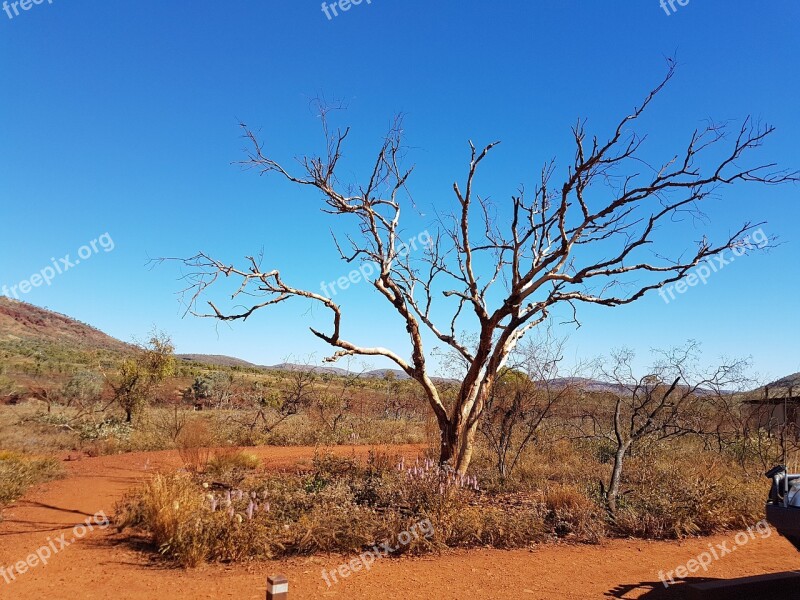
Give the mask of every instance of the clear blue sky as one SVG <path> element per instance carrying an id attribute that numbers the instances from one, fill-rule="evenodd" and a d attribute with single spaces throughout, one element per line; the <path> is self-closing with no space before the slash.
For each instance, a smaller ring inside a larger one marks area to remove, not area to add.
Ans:
<path id="1" fill-rule="evenodd" d="M 180 352 L 226 353 L 262 364 L 325 350 L 306 329 L 313 322 L 323 328 L 322 312 L 296 301 L 232 327 L 183 316 L 175 296 L 181 285 L 176 265 L 147 268 L 148 257 L 191 255 L 201 249 L 230 261 L 264 248 L 267 265 L 279 267 L 294 282 L 314 288 L 347 272 L 332 255 L 328 228 L 338 224 L 319 212 L 319 196 L 231 165 L 243 156 L 237 121 L 259 128 L 276 156 L 286 159 L 319 148 L 318 124 L 308 102 L 317 95 L 347 100 L 353 133 L 348 155 L 356 165 L 376 147 L 393 114 L 403 111 L 411 161 L 418 166 L 411 187 L 422 214 L 405 225 L 411 235 L 430 225 L 435 210 L 450 206 L 452 181 L 463 178 L 469 138 L 477 143 L 504 140 L 480 178 L 480 191 L 501 202 L 523 182 L 531 186 L 542 163 L 555 156 L 563 166 L 571 157 L 569 128 L 578 117 L 589 118 L 589 129 L 602 135 L 664 74 L 664 56 L 677 55 L 679 73 L 641 125 L 653 157 L 677 152 L 705 118 L 740 120 L 750 113 L 775 125 L 778 130 L 759 157 L 800 168 L 798 101 L 800 94 L 800 5 L 793 0 L 765 3 L 695 0 L 668 16 L 655 0 L 476 3 L 448 1 L 372 0 L 328 21 L 317 0 L 212 2 L 205 0 L 158 2 L 47 0 L 10 19 L 0 11 L 0 200 L 0 285 L 12 286 L 106 232 L 115 244 L 21 298 L 86 321 L 123 340 L 143 336 L 154 323 L 172 335 Z M 667 306 L 656 294 L 628 308 L 581 310 L 582 329 L 571 332 L 570 353 L 589 358 L 626 344 L 644 352 L 694 338 L 702 341 L 709 361 L 718 355 L 753 356 L 757 370 L 770 377 L 800 370 L 798 312 L 798 185 L 778 188 L 744 187 L 727 190 L 707 210 L 710 234 L 721 236 L 745 219 L 766 220 L 765 231 L 785 242 L 771 253 L 744 257 Z M 356 342 L 384 344 L 405 351 L 403 332 L 365 285 L 337 296 L 346 311 L 346 334 Z"/>

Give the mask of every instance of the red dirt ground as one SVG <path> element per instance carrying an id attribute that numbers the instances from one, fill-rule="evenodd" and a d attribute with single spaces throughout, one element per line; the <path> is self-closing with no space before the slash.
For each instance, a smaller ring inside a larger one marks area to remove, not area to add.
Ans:
<path id="1" fill-rule="evenodd" d="M 382 598 L 437 599 L 493 598 L 524 599 L 681 598 L 679 586 L 665 590 L 658 579 L 659 570 L 671 571 L 706 550 L 710 543 L 733 543 L 734 534 L 675 542 L 648 542 L 636 540 L 615 540 L 595 546 L 551 544 L 531 550 L 504 551 L 490 550 L 461 551 L 433 557 L 378 560 L 369 572 L 363 570 L 328 588 L 321 576 L 322 569 L 333 570 L 346 558 L 327 556 L 231 566 L 215 565 L 189 570 L 168 567 L 153 558 L 153 551 L 132 549 L 112 528 L 90 532 L 82 539 L 54 554 L 47 565 L 39 565 L 7 584 L 0 573 L 0 599 L 118 599 L 122 600 L 235 598 L 239 600 L 264 599 L 266 575 L 282 571 L 289 577 L 291 600 L 326 598 L 354 600 Z M 89 458 L 65 463 L 69 477 L 39 487 L 4 513 L 5 519 L 0 525 L 0 566 L 11 566 L 47 543 L 100 510 L 112 515 L 114 504 L 124 491 L 156 470 L 179 464 L 176 453 L 156 452 Z M 757 537 L 711 565 L 706 578 L 729 578 L 800 569 L 800 555 L 786 542 L 775 534 L 765 540 Z M 269 468 L 290 468 L 313 457 L 314 448 L 256 448 Z M 369 448 L 337 448 L 339 454 L 365 455 Z M 418 447 L 394 447 L 392 451 L 415 455 Z"/>

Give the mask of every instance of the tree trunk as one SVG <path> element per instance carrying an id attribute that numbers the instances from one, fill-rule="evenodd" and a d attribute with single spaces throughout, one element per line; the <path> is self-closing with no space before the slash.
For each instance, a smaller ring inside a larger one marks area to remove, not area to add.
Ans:
<path id="1" fill-rule="evenodd" d="M 627 445 L 619 447 L 615 455 L 611 479 L 606 497 L 608 511 L 612 516 L 616 515 L 618 498 L 622 472 L 625 455 L 628 449 Z"/>
<path id="2" fill-rule="evenodd" d="M 501 483 L 505 482 L 507 474 L 507 469 L 506 452 L 500 450 L 499 455 L 497 462 L 497 468 L 500 475 L 500 479 Z"/>
<path id="3" fill-rule="evenodd" d="M 455 459 L 459 454 L 460 436 L 456 427 L 449 419 L 446 423 L 439 423 L 441 438 L 439 464 L 443 467 L 447 465 L 453 466 Z"/>
<path id="4" fill-rule="evenodd" d="M 454 425 L 451 421 L 442 433 L 442 442 L 441 442 L 439 463 L 442 467 L 449 466 L 455 470 L 458 474 L 466 474 L 471 460 L 474 446 L 474 442 L 477 429 L 477 423 L 467 429 L 461 426 Z"/>
<path id="5" fill-rule="evenodd" d="M 462 475 L 466 474 L 470 464 L 474 447 L 475 436 L 477 431 L 478 422 L 477 421 L 462 434 L 459 450 L 458 460 L 455 466 L 456 471 Z"/>
<path id="6" fill-rule="evenodd" d="M 473 453 L 475 437 L 486 400 L 490 393 L 502 361 L 487 363 L 489 356 L 487 343 L 480 358 L 480 363 L 476 360 L 468 371 L 457 396 L 450 417 L 443 415 L 439 416 L 438 423 L 441 434 L 441 441 L 439 463 L 442 467 L 448 465 L 462 475 L 467 472 Z M 484 371 L 479 365 L 484 364 Z"/>
<path id="7" fill-rule="evenodd" d="M 483 409 L 483 404 L 487 395 L 487 389 L 492 379 L 485 376 L 482 380 L 463 384 L 453 411 L 452 417 L 443 422 L 439 422 L 441 440 L 439 464 L 442 466 L 449 465 L 460 474 L 466 474 L 473 454 L 475 438 L 479 423 L 479 418 L 474 417 L 475 413 L 479 416 Z"/>

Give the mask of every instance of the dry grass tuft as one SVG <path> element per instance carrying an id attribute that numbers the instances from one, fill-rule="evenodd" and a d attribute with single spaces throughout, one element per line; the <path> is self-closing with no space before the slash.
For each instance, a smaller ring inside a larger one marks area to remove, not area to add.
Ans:
<path id="1" fill-rule="evenodd" d="M 4 450 L 0 450 L 0 508 L 12 502 L 22 496 L 29 487 L 62 476 L 62 467 L 56 458 L 48 457 L 32 457 L 23 455 L 19 453 Z"/>
<path id="2" fill-rule="evenodd" d="M 315 458 L 311 472 L 303 474 L 269 474 L 245 478 L 235 490 L 215 491 L 203 475 L 160 476 L 124 499 L 118 507 L 119 528 L 133 528 L 147 534 L 162 554 L 190 567 L 205 561 L 225 561 L 327 552 L 355 552 L 385 541 L 397 547 L 397 553 L 424 553 L 447 547 L 471 547 L 475 546 L 520 547 L 545 538 L 544 509 L 534 501 L 513 508 L 494 506 L 468 481 L 463 481 L 428 462 L 407 465 L 396 459 L 374 454 L 366 464 L 322 454 Z M 431 523 L 432 534 L 415 537 L 400 545 L 400 535 L 426 519 Z"/>
<path id="3" fill-rule="evenodd" d="M 620 534 L 646 538 L 673 539 L 696 535 L 708 535 L 737 528 L 746 528 L 763 518 L 763 504 L 766 493 L 763 482 L 759 479 L 754 481 L 743 477 L 740 472 L 711 455 L 695 454 L 693 461 L 689 456 L 681 457 L 641 458 L 630 461 L 627 484 L 632 491 L 623 497 L 616 521 L 616 529 Z"/>
<path id="4" fill-rule="evenodd" d="M 203 419 L 195 419 L 188 422 L 177 437 L 176 442 L 181 460 L 188 471 L 196 473 L 201 472 L 206 468 L 210 455 L 210 448 L 214 446 L 216 441 L 207 421 Z"/>

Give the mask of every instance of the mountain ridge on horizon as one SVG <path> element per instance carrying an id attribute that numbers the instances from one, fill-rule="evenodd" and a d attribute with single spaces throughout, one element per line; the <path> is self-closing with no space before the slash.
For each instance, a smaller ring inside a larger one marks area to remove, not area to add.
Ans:
<path id="1" fill-rule="evenodd" d="M 134 346 L 111 336 L 95 327 L 56 311 L 0 295 L 0 341 L 12 341 L 16 339 L 41 340 L 71 344 L 87 349 L 100 349 L 125 354 L 133 351 Z M 197 353 L 179 353 L 175 356 L 181 360 L 222 367 L 237 367 L 273 371 L 295 371 L 309 368 L 315 372 L 341 376 L 349 374 L 347 370 L 338 367 L 284 362 L 274 365 L 261 365 L 236 357 L 225 355 Z M 579 382 L 579 387 L 586 391 L 613 391 L 620 386 L 596 379 L 581 377 L 562 377 L 552 381 L 557 385 L 569 385 Z M 793 373 L 751 391 L 762 393 L 765 387 L 775 390 L 796 388 L 800 391 L 800 373 Z M 401 380 L 409 379 L 409 375 L 398 369 L 381 368 L 364 372 L 359 375 L 368 378 L 383 378 L 390 374 Z M 453 381 L 452 379 L 434 378 L 441 381 Z"/>

